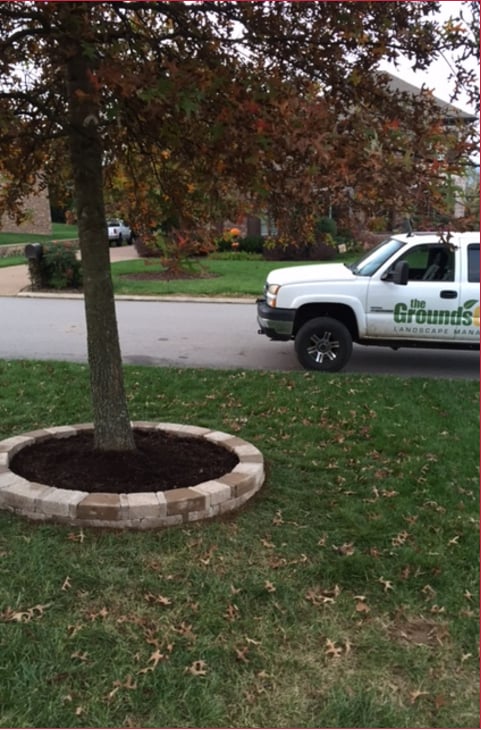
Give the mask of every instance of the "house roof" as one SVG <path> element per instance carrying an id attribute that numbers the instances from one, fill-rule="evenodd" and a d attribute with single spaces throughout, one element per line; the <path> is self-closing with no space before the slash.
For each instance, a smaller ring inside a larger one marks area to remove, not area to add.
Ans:
<path id="1" fill-rule="evenodd" d="M 453 105 L 433 95 L 434 100 L 438 106 L 444 113 L 447 120 L 454 121 L 459 120 L 468 124 L 476 121 L 477 117 L 464 111 Z M 388 86 L 394 91 L 409 94 L 414 96 L 421 94 L 421 88 L 414 85 L 388 72 L 386 74 L 388 78 Z"/>

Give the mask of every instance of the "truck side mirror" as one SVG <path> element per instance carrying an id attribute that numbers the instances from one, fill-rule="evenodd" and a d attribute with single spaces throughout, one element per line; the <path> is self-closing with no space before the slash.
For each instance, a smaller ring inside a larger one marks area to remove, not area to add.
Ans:
<path id="1" fill-rule="evenodd" d="M 392 272 L 392 276 L 391 280 L 396 284 L 401 285 L 406 285 L 409 279 L 409 265 L 407 261 L 401 260 L 396 263 Z"/>

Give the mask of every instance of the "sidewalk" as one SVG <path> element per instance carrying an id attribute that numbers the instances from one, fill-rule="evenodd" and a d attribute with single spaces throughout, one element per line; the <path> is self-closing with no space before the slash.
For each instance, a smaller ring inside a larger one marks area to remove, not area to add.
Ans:
<path id="1" fill-rule="evenodd" d="M 15 296 L 22 292 L 29 292 L 31 284 L 26 263 L 17 266 L 5 267 L 0 268 L 0 297 Z M 110 247 L 110 260 L 113 262 L 138 258 L 137 251 L 133 245 L 117 247 Z"/>

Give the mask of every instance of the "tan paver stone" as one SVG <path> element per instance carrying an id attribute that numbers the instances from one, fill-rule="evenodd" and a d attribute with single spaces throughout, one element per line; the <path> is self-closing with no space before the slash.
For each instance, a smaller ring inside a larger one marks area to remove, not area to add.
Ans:
<path id="1" fill-rule="evenodd" d="M 0 490 L 0 502 L 16 510 L 24 510 L 35 511 L 39 499 L 47 493 L 50 488 L 47 486 L 29 482 L 22 479 L 23 480 L 12 484 Z"/>
<path id="2" fill-rule="evenodd" d="M 206 499 L 205 495 L 195 491 L 195 489 L 189 488 L 180 488 L 178 489 L 168 490 L 165 494 L 167 505 L 167 515 L 171 515 L 180 513 L 184 514 L 191 511 L 195 511 L 204 510 L 206 507 Z"/>
<path id="3" fill-rule="evenodd" d="M 221 481 L 211 480 L 212 481 L 205 482 L 195 485 L 195 490 L 202 494 L 206 494 L 206 506 L 211 507 L 221 502 L 231 498 L 231 487 Z"/>
<path id="4" fill-rule="evenodd" d="M 166 504 L 161 505 L 156 492 L 146 492 L 142 493 L 131 493 L 124 495 L 119 495 L 123 498 L 126 498 L 126 503 L 121 498 L 122 510 L 122 516 L 125 515 L 127 520 L 135 520 L 143 518 L 148 518 L 161 517 L 166 515 Z"/>
<path id="5" fill-rule="evenodd" d="M 4 440 L 0 442 L 0 452 L 9 452 L 11 458 L 23 447 L 27 444 L 32 441 L 29 437 L 23 436 L 16 436 Z"/>
<path id="6" fill-rule="evenodd" d="M 235 448 L 235 452 L 242 461 L 256 461 L 263 460 L 262 453 L 255 447 L 249 444 L 244 444 Z"/>
<path id="7" fill-rule="evenodd" d="M 228 434 L 224 432 L 218 431 L 211 431 L 206 437 L 210 441 L 212 441 L 220 443 L 224 442 L 229 441 L 233 438 L 232 434 Z"/>
<path id="8" fill-rule="evenodd" d="M 70 518 L 71 519 L 75 518 L 78 504 L 87 496 L 86 492 L 74 490 L 68 490 L 49 487 L 49 492 L 44 495 L 38 501 L 36 505 L 36 510 L 52 517 Z"/>
<path id="9" fill-rule="evenodd" d="M 59 427 L 55 427 L 43 429 L 56 438 L 67 438 L 73 436 L 77 434 L 77 429 L 73 426 L 63 426 Z"/>
<path id="10" fill-rule="evenodd" d="M 0 494 L 3 489 L 15 484 L 29 484 L 30 482 L 22 477 L 14 473 L 9 470 L 0 474 Z"/>
<path id="11" fill-rule="evenodd" d="M 118 521 L 121 517 L 121 512 L 120 499 L 118 494 L 102 493 L 90 493 L 78 504 L 76 512 L 77 518 L 84 520 L 89 519 L 93 520 L 112 521 Z"/>

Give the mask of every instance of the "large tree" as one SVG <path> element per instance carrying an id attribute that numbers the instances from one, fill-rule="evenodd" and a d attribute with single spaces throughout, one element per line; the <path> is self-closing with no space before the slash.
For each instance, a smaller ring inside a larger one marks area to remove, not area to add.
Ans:
<path id="1" fill-rule="evenodd" d="M 345 167 L 335 168 L 332 189 L 349 186 L 351 177 L 339 175 L 337 169 L 352 170 L 351 156 L 358 150 L 360 172 L 376 162 L 380 136 L 400 144 L 394 133 L 406 109 L 374 73 L 381 59 L 395 60 L 404 53 L 422 70 L 444 51 L 454 49 L 466 58 L 478 51 L 462 24 L 441 28 L 436 21 L 437 2 L 423 2 L 35 2 L 0 3 L 0 155 L 3 184 L 2 204 L 13 212 L 37 175 L 44 183 L 67 163 L 73 181 L 83 267 L 89 359 L 96 449 L 104 450 L 131 450 L 135 448 L 125 396 L 106 233 L 104 195 L 107 174 L 121 172 L 145 220 L 152 212 L 152 200 L 192 226 L 192 210 L 218 205 L 226 191 L 272 201 L 275 189 L 280 212 L 288 203 L 306 217 L 300 173 L 305 191 L 320 185 L 319 170 L 329 170 L 338 154 Z M 381 113 L 389 100 L 397 112 L 389 127 Z M 456 72 L 461 83 L 471 82 L 462 64 Z M 420 113 L 431 106 L 427 97 L 418 101 Z"/>

